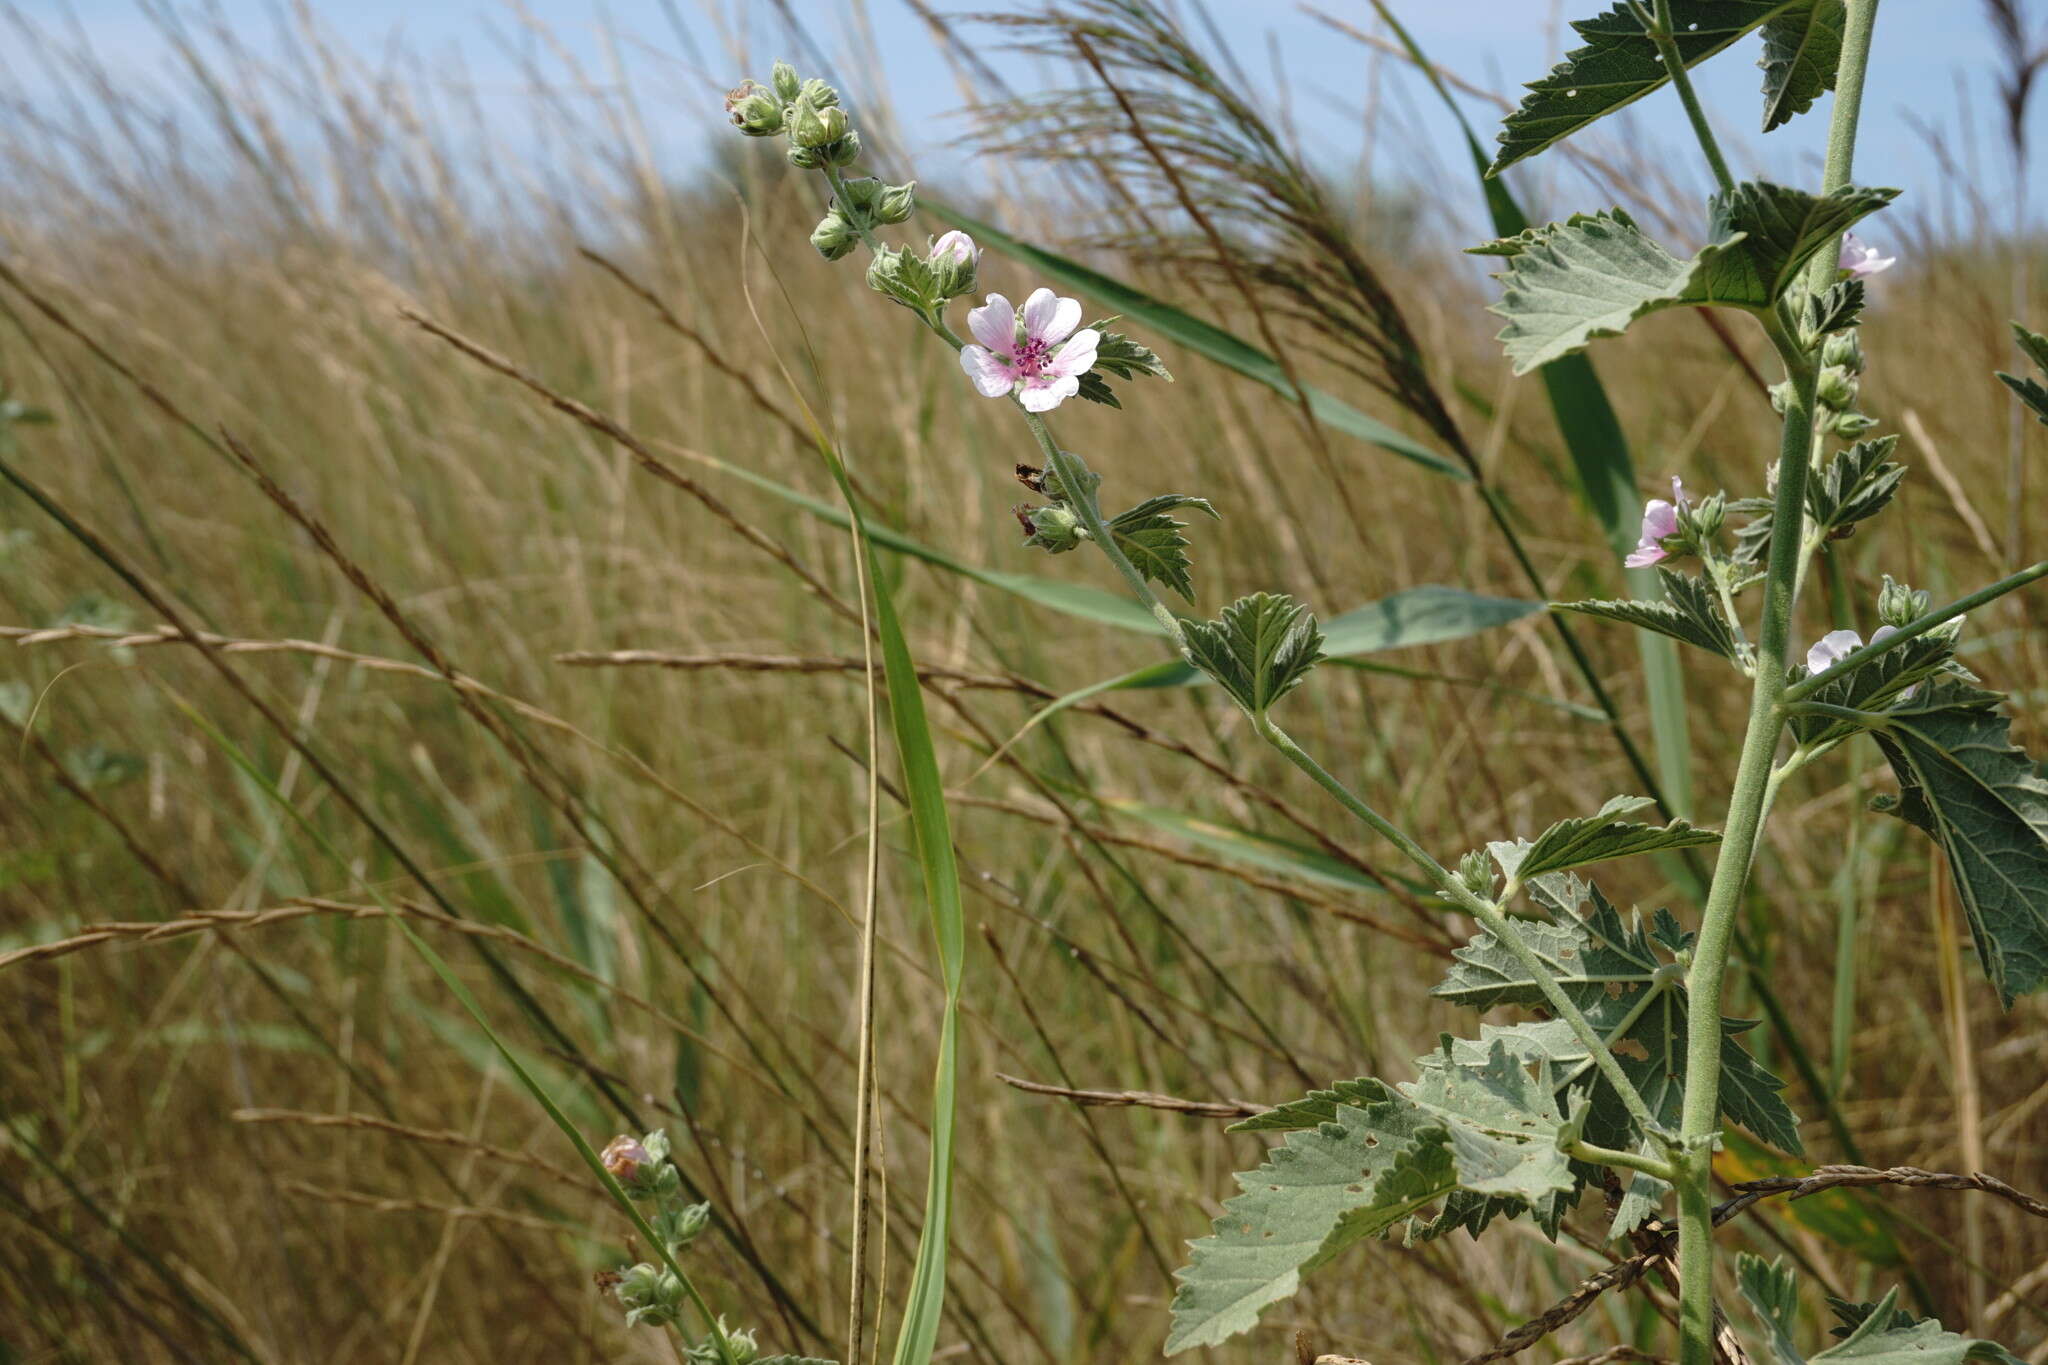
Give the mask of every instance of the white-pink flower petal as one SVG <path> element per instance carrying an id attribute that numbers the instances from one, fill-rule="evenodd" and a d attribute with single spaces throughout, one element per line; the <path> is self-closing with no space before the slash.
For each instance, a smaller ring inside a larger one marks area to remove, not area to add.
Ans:
<path id="1" fill-rule="evenodd" d="M 1018 395 L 1021 406 L 1032 413 L 1043 413 L 1057 408 L 1062 402 L 1078 393 L 1079 381 L 1077 376 L 1042 374 L 1026 378 L 1023 382 Z"/>
<path id="2" fill-rule="evenodd" d="M 1081 376 L 1094 367 L 1101 333 L 1091 328 L 1078 331 L 1062 345 L 1045 367 L 1045 371 L 1056 376 Z"/>
<path id="3" fill-rule="evenodd" d="M 1861 647 L 1863 642 L 1859 633 L 1850 629 L 1840 629 L 1827 633 L 1808 650 L 1806 663 L 1809 674 L 1817 674 L 1832 666 L 1854 650 Z"/>
<path id="4" fill-rule="evenodd" d="M 1007 395 L 1015 385 L 1019 376 L 1014 367 L 1004 358 L 981 346 L 970 344 L 962 347 L 959 354 L 962 368 L 982 395 L 988 397 L 1001 397 Z"/>
<path id="5" fill-rule="evenodd" d="M 996 293 L 989 293 L 982 307 L 971 310 L 968 315 L 968 326 L 972 335 L 989 350 L 1008 355 L 1014 353 L 1015 341 L 1016 313 L 1006 296 Z"/>

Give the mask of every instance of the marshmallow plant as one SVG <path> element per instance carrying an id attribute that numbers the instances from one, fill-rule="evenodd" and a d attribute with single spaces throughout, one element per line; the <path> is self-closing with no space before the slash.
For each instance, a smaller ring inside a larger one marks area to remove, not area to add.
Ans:
<path id="1" fill-rule="evenodd" d="M 1747 684 L 1752 700 L 1720 829 L 1632 819 L 1656 803 L 1624 794 L 1525 840 L 1496 841 L 1440 860 L 1290 737 L 1275 714 L 1324 655 L 1309 608 L 1284 595 L 1255 593 L 1206 620 L 1180 616 L 1154 585 L 1194 598 L 1183 509 L 1217 515 L 1203 499 L 1166 493 L 1105 516 L 1102 478 L 1055 438 L 1048 419 L 1070 399 L 1118 404 L 1109 382 L 1167 374 L 1153 353 L 1028 278 L 968 310 L 964 340 L 947 319 L 951 304 L 980 287 L 980 253 L 959 232 L 909 247 L 884 244 L 879 231 L 913 212 L 913 188 L 846 178 L 859 146 L 832 93 L 778 65 L 779 106 L 749 82 L 729 102 L 734 123 L 749 136 L 788 135 L 791 162 L 822 174 L 830 197 L 812 243 L 830 260 L 865 245 L 870 284 L 952 347 L 977 393 L 1012 405 L 1040 454 L 1019 476 L 1044 501 L 1017 509 L 1030 548 L 1100 552 L 1187 662 L 1210 676 L 1258 735 L 1374 834 L 1401 851 L 1475 928 L 1435 995 L 1477 1011 L 1521 1010 L 1523 1018 L 1444 1037 L 1403 1082 L 1346 1079 L 1237 1125 L 1280 1138 L 1180 1271 L 1167 1351 L 1223 1343 L 1354 1242 L 1397 1235 L 1416 1242 L 1520 1219 L 1554 1238 L 1568 1212 L 1605 1209 L 1607 1233 L 1657 1264 L 1675 1258 L 1679 1365 L 1731 1358 L 1716 1281 L 1733 1282 L 1749 1305 L 1759 1348 L 1784 1365 L 1805 1365 L 1790 1269 L 1745 1256 L 1728 1276 L 1717 1271 L 1712 1158 L 1729 1124 L 1796 1155 L 1802 1125 L 1723 1007 L 1724 981 L 1763 826 L 1787 777 L 1865 737 L 1890 761 L 1900 792 L 1876 804 L 1928 833 L 1944 853 L 1988 980 L 2003 1004 L 2048 985 L 2048 781 L 2008 740 L 2001 700 L 1955 660 L 1966 613 L 2048 573 L 2040 564 L 1943 607 L 1885 578 L 1870 639 L 1845 628 L 1798 647 L 1796 606 L 1817 553 L 1882 514 L 1905 476 L 1891 437 L 1858 408 L 1860 314 L 1892 258 L 1847 232 L 1897 195 L 1851 183 L 1851 166 L 1877 0 L 1627 0 L 1576 27 L 1588 44 L 1532 86 L 1503 129 L 1493 175 L 1669 83 L 1683 104 L 1719 190 L 1693 211 L 1703 248 L 1675 255 L 1619 209 L 1583 213 L 1474 249 L 1499 259 L 1501 340 L 1517 374 L 1538 369 L 1665 308 L 1714 307 L 1743 313 L 1778 357 L 1782 438 L 1763 495 L 1689 494 L 1681 471 L 1645 509 L 1630 567 L 1654 567 L 1662 597 L 1554 603 L 1555 608 L 1670 637 Z M 1769 129 L 1834 92 L 1823 179 L 1814 189 L 1732 177 L 1686 72 L 1760 29 Z M 1847 1338 L 1813 1354 L 1814 1361 L 1917 1355 L 2010 1360 L 2003 1349 L 1898 1311 L 1895 1291 L 1874 1304 L 1844 1305 Z M 1713 858 L 1702 902 L 1640 917 L 1609 900 L 1592 869 L 1623 857 L 1697 850 Z M 2048 386 L 2003 376 L 2046 423 Z M 2021 346 L 2048 370 L 2048 339 L 2020 329 Z M 1578 1310 L 1507 1346 L 1519 1350 Z"/>

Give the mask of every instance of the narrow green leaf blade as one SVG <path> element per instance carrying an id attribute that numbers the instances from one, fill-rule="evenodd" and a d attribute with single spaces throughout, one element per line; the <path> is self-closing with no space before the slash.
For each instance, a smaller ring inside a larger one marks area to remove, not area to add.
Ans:
<path id="1" fill-rule="evenodd" d="M 1620 817 L 1655 805 L 1649 798 L 1623 796 L 1610 799 L 1595 815 L 1564 820 L 1550 826 L 1527 849 L 1516 874 L 1523 879 L 1655 851 L 1717 844 L 1721 837 L 1718 831 L 1699 829 L 1680 819 L 1660 827 L 1630 822 Z"/>

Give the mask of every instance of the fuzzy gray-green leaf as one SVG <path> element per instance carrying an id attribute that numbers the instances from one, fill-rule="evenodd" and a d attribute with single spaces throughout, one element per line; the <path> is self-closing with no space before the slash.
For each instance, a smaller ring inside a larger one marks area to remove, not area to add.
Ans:
<path id="1" fill-rule="evenodd" d="M 1794 1274 L 1782 1259 L 1768 1261 L 1749 1253 L 1739 1253 L 1737 1260 L 1737 1283 L 1741 1295 L 1764 1328 L 1778 1365 L 1805 1365 L 1805 1358 L 1795 1345 L 1793 1331 L 1798 1315 L 1798 1295 Z"/>
<path id="2" fill-rule="evenodd" d="M 1657 48 L 1628 4 L 1617 4 L 1608 13 L 1571 24 L 1587 45 L 1573 50 L 1548 75 L 1526 86 L 1529 92 L 1505 122 L 1499 136 L 1500 150 L 1487 174 L 1492 175 L 1574 133 L 1602 117 L 1656 90 L 1669 78 Z M 1675 39 L 1683 64 L 1689 68 L 1725 49 L 1747 33 L 1783 13 L 1809 6 L 1814 0 L 1670 0 Z"/>
<path id="3" fill-rule="evenodd" d="M 1315 619 L 1306 607 L 1283 595 L 1261 593 L 1244 597 L 1225 608 L 1219 620 L 1183 622 L 1189 661 L 1215 679 L 1250 715 L 1260 715 L 1301 681 L 1322 656 L 1322 637 Z"/>
<path id="4" fill-rule="evenodd" d="M 1897 1326 L 1897 1289 L 1890 1291 L 1842 1342 L 1811 1357 L 1808 1365 L 1959 1365 L 1975 1360 L 2004 1365 L 2019 1365 L 2015 1356 L 1997 1343 L 1984 1339 L 1968 1338 L 1944 1329 L 1939 1322 L 1929 1318 L 1907 1326 Z"/>
<path id="5" fill-rule="evenodd" d="M 1597 214 L 1582 214 L 1474 249 L 1475 253 L 1503 256 L 1509 264 L 1496 278 L 1502 281 L 1502 297 L 1489 308 L 1509 322 L 1498 335 L 1518 376 L 1578 350 L 1595 338 L 1618 335 L 1641 316 L 1674 306 L 1719 305 L 1757 310 L 1772 301 L 1752 260 L 1739 252 L 1740 234 L 1718 239 L 1687 260 L 1676 257 L 1642 231 L 1619 209 Z"/>
<path id="6" fill-rule="evenodd" d="M 1872 732 L 1902 786 L 1893 812 L 1924 830 L 1943 847 L 1985 971 L 2008 1009 L 2018 995 L 2048 987 L 2048 781 L 2038 766 L 2008 741 L 2009 720 L 1997 711 L 1998 695 L 1946 680 L 1925 683 L 1914 698 L 1885 712 L 1883 728 Z"/>
<path id="7" fill-rule="evenodd" d="M 1654 851 L 1716 844 L 1721 837 L 1718 831 L 1699 829 L 1680 819 L 1661 826 L 1628 822 L 1621 817 L 1655 805 L 1650 798 L 1621 796 L 1610 799 L 1595 815 L 1564 820 L 1550 826 L 1529 845 L 1515 874 L 1523 879 Z"/>
<path id="8" fill-rule="evenodd" d="M 1230 1125 L 1227 1131 L 1236 1132 L 1268 1131 L 1285 1132 L 1314 1127 L 1335 1120 L 1341 1107 L 1348 1106 L 1358 1108 L 1393 1098 L 1386 1086 L 1370 1077 L 1336 1082 L 1328 1089 L 1312 1091 L 1302 1099 L 1289 1101 Z"/>
<path id="9" fill-rule="evenodd" d="M 1764 71 L 1763 90 L 1765 101 L 1762 129 L 1767 134 L 1809 109 L 1822 93 L 1833 89 L 1847 19 L 1844 0 L 1811 0 L 1783 12 L 1763 25 L 1763 55 L 1758 64 Z"/>

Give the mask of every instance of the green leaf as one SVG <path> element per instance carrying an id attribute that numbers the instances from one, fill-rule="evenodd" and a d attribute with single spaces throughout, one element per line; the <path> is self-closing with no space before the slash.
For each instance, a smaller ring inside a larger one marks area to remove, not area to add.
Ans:
<path id="1" fill-rule="evenodd" d="M 1344 890 L 1386 894 L 1389 886 L 1323 851 L 1265 834 L 1194 817 L 1181 812 L 1120 798 L 1100 798 L 1100 804 L 1107 810 L 1147 824 L 1249 866 Z M 1387 881 L 1417 896 L 1428 896 L 1434 887 L 1406 874 L 1390 871 L 1385 874 Z"/>
<path id="2" fill-rule="evenodd" d="M 1833 89 L 1846 25 L 1846 7 L 1842 0 L 1809 0 L 1770 19 L 1762 28 L 1764 53 L 1758 64 L 1764 71 L 1763 90 L 1765 101 L 1762 130 L 1767 133 L 1789 122 L 1796 115 L 1807 112 L 1822 93 Z"/>
<path id="3" fill-rule="evenodd" d="M 1292 1131 L 1261 1167 L 1237 1177 L 1242 1193 L 1226 1203 L 1211 1235 L 1194 1243 L 1173 1302 L 1168 1355 L 1199 1345 L 1215 1345 L 1253 1326 L 1264 1306 L 1295 1293 L 1302 1271 L 1315 1268 L 1363 1238 L 1386 1234 L 1459 1190 L 1524 1206 L 1569 1192 L 1574 1183 L 1557 1143 L 1560 1121 L 1546 1067 L 1533 1076 L 1505 1046 L 1496 1046 L 1478 1066 L 1450 1059 L 1447 1046 L 1435 1065 L 1396 1095 L 1377 1086 L 1378 1098 L 1366 1099 L 1368 1082 L 1353 1084 L 1360 1104 L 1333 1102 L 1330 1119 Z"/>
<path id="4" fill-rule="evenodd" d="M 1509 322 L 1498 335 L 1518 376 L 1581 349 L 1595 338 L 1620 335 L 1634 320 L 1669 307 L 1719 305 L 1758 310 L 1773 301 L 1753 263 L 1740 250 L 1739 235 L 1714 242 L 1689 259 L 1678 259 L 1641 231 L 1619 208 L 1598 214 L 1582 214 L 1473 249 L 1473 253 L 1506 257 L 1508 267 L 1495 277 L 1503 282 L 1502 298 L 1488 308 Z"/>
<path id="5" fill-rule="evenodd" d="M 1241 598 L 1224 609 L 1221 617 L 1215 622 L 1187 621 L 1184 625 L 1189 661 L 1207 673 L 1251 715 L 1260 716 L 1301 681 L 1323 656 L 1321 632 L 1305 606 L 1283 595 L 1261 593 Z"/>
<path id="6" fill-rule="evenodd" d="M 1612 1037 L 1620 1029 L 1614 1048 L 1622 1068 L 1660 1124 L 1675 1125 L 1679 1117 L 1685 1068 L 1686 998 L 1677 970 L 1668 966 L 1687 939 L 1662 911 L 1653 934 L 1620 914 L 1595 888 L 1584 888 L 1591 899 L 1590 914 L 1559 909 L 1557 922 L 1520 921 L 1517 929 L 1599 1034 Z M 1735 1039 L 1752 1025 L 1745 1021 L 1723 1020 L 1721 1106 L 1724 1116 L 1768 1142 L 1794 1152 L 1800 1150 L 1797 1121 L 1778 1093 L 1784 1083 L 1756 1063 Z M 1457 950 L 1455 964 L 1433 995 L 1481 1011 L 1505 1005 L 1547 1009 L 1543 993 L 1514 953 L 1487 931 Z M 1532 1050 L 1564 1068 L 1567 1079 L 1580 1079 L 1569 1067 L 1584 1071 L 1591 1081 L 1585 1136 L 1605 1147 L 1632 1148 L 1640 1137 L 1619 1098 L 1592 1068 L 1583 1048 L 1561 1021 L 1551 1020 L 1513 1030 Z"/>
<path id="7" fill-rule="evenodd" d="M 2040 422 L 2048 425 L 2048 388 L 2030 378 L 2021 378 L 1999 370 L 1995 375 L 2015 393 Z M 2048 373 L 2048 337 L 2033 332 L 2015 321 L 2011 325 L 2017 342 L 2039 369 Z"/>
<path id="8" fill-rule="evenodd" d="M 1308 410 L 1319 423 L 1372 444 L 1454 480 L 1469 481 L 1471 476 L 1461 465 L 1393 427 L 1370 416 L 1321 389 L 1305 385 L 1299 392 L 1277 360 L 1231 333 L 1195 317 L 1136 288 L 1054 252 L 1027 244 L 1002 230 L 927 198 L 920 198 L 920 206 L 947 223 L 968 233 L 981 245 L 1007 255 L 1057 283 L 1098 300 L 1149 329 L 1296 402 L 1305 395 Z"/>
<path id="9" fill-rule="evenodd" d="M 1813 255 L 1836 246 L 1844 231 L 1898 197 L 1898 190 L 1847 186 L 1820 196 L 1763 181 L 1746 181 L 1713 198 L 1711 207 L 1712 237 L 1731 240 L 1740 234 L 1740 250 L 1721 263 L 1730 269 L 1736 259 L 1745 262 L 1755 274 L 1740 288 L 1732 279 L 1720 281 L 1718 289 L 1776 300 L 1789 290 Z"/>
<path id="10" fill-rule="evenodd" d="M 1172 383 L 1173 377 L 1156 353 L 1122 334 L 1107 329 L 1118 318 L 1112 317 L 1087 325 L 1099 333 L 1096 363 L 1080 380 L 1079 397 L 1120 409 L 1121 404 L 1112 391 L 1109 381 L 1111 375 L 1126 382 L 1140 376 L 1158 377 Z"/>
<path id="11" fill-rule="evenodd" d="M 1148 580 L 1167 584 L 1192 603 L 1194 597 L 1187 538 L 1182 534 L 1185 524 L 1169 514 L 1181 508 L 1196 508 L 1213 519 L 1221 518 L 1207 499 L 1187 495 L 1171 494 L 1154 496 L 1110 520 L 1109 528 L 1123 552 Z"/>
<path id="12" fill-rule="evenodd" d="M 1542 150 L 1662 86 L 1669 77 L 1655 44 L 1628 4 L 1618 4 L 1605 15 L 1571 24 L 1587 45 L 1573 50 L 1546 76 L 1530 84 L 1521 105 L 1506 120 L 1499 136 L 1500 149 L 1488 174 L 1497 175 L 1508 166 Z M 1813 0 L 1671 0 L 1674 40 L 1687 69 L 1727 48 L 1746 33 L 1784 13 L 1809 6 Z"/>
<path id="13" fill-rule="evenodd" d="M 1523 879 L 1654 851 L 1715 844 L 1721 840 L 1718 831 L 1698 829 L 1682 819 L 1660 826 L 1626 822 L 1621 817 L 1656 805 L 1650 798 L 1622 796 L 1610 799 L 1594 816 L 1563 820 L 1549 827 L 1528 847 L 1515 874 Z"/>
<path id="14" fill-rule="evenodd" d="M 1393 1094 L 1383 1083 L 1371 1078 L 1335 1082 L 1329 1089 L 1311 1091 L 1302 1099 L 1287 1102 L 1228 1126 L 1228 1132 L 1288 1132 L 1317 1127 L 1337 1120 L 1343 1107 L 1359 1108 L 1390 1100 Z"/>
<path id="15" fill-rule="evenodd" d="M 1667 597 L 1663 602 L 1627 599 L 1551 603 L 1552 608 L 1625 623 L 1690 644 L 1733 661 L 1738 657 L 1734 635 L 1711 591 L 1702 580 L 1659 567 L 1658 573 Z"/>
<path id="16" fill-rule="evenodd" d="M 1818 477 L 1808 479 L 1807 508 L 1820 529 L 1839 530 L 1875 516 L 1891 501 L 1906 471 L 1904 466 L 1888 460 L 1899 440 L 1895 434 L 1857 443 L 1833 455 Z"/>
<path id="17" fill-rule="evenodd" d="M 1900 781 L 1901 795 L 1885 808 L 1924 830 L 1942 846 L 1981 961 L 2003 1004 L 2010 1009 L 2017 996 L 2048 986 L 2048 780 L 2037 765 L 2008 741 L 2009 720 L 1995 709 L 2001 697 L 1948 679 L 1925 683 L 1914 698 L 1887 711 L 1873 735 Z"/>
<path id="18" fill-rule="evenodd" d="M 1793 1335 L 1798 1313 L 1798 1290 L 1792 1269 L 1781 1259 L 1767 1262 L 1758 1256 L 1743 1251 L 1737 1258 L 1737 1279 L 1739 1291 L 1765 1330 L 1768 1342 L 1780 1365 L 1805 1365 L 1805 1358 L 1796 1346 Z"/>
<path id="19" fill-rule="evenodd" d="M 1968 1338 L 1948 1331 L 1931 1318 L 1907 1327 L 1898 1326 L 1897 1289 L 1892 1289 L 1842 1342 L 1811 1357 L 1811 1365 L 1828 1362 L 1832 1365 L 1960 1365 L 1971 1360 L 1993 1362 L 1997 1365 L 2020 1365 L 2016 1358 L 2001 1345 L 1988 1340 Z"/>
<path id="20" fill-rule="evenodd" d="M 1541 609 L 1543 604 L 1525 599 L 1481 595 L 1453 587 L 1426 583 L 1356 607 L 1323 622 L 1323 650 L 1326 657 L 1337 658 L 1461 639 L 1526 617 Z"/>
<path id="21" fill-rule="evenodd" d="M 1852 279 L 1837 282 L 1819 295 L 1809 297 L 1803 321 L 1804 330 L 1810 338 L 1818 338 L 1856 325 L 1866 301 L 1866 291 L 1862 281 Z"/>

